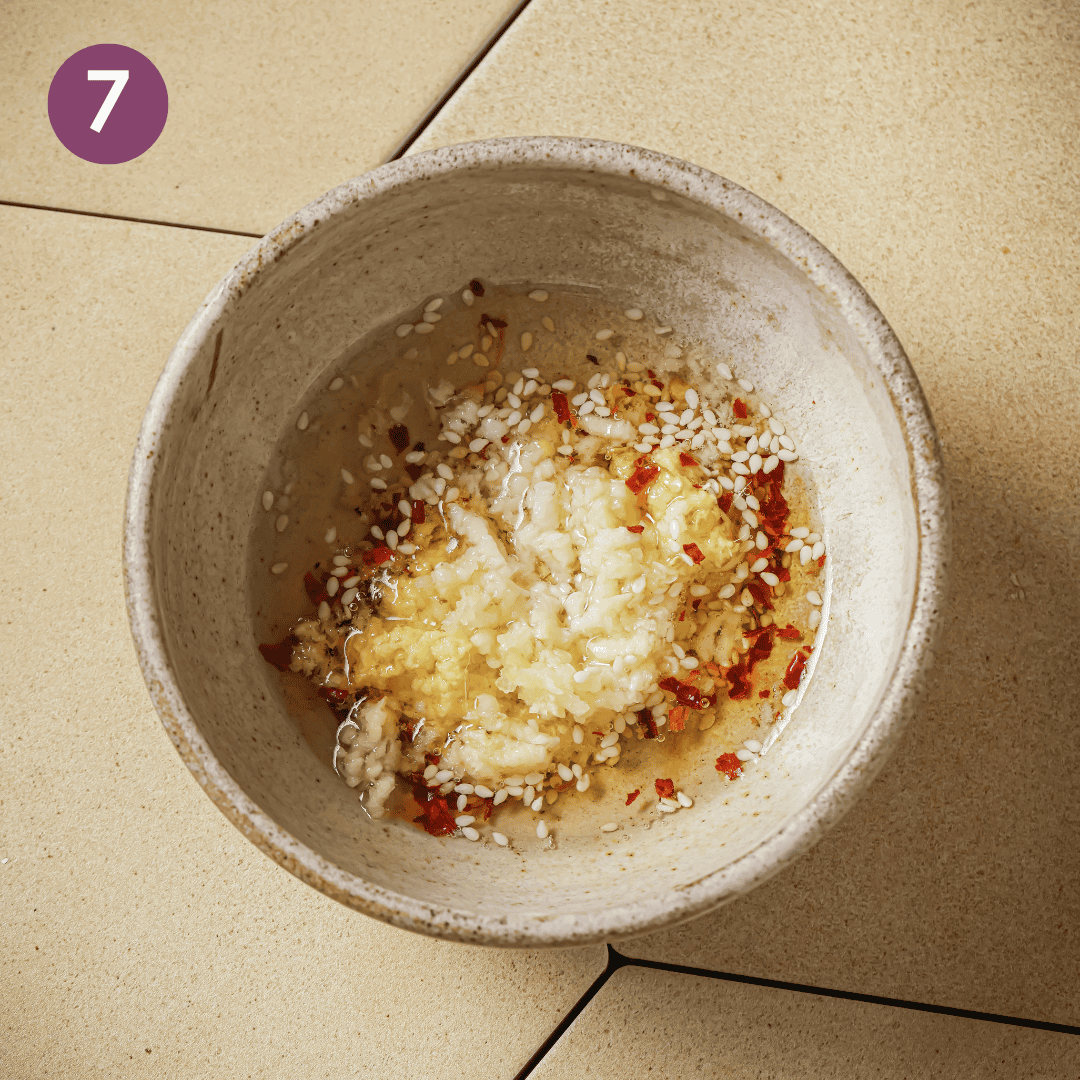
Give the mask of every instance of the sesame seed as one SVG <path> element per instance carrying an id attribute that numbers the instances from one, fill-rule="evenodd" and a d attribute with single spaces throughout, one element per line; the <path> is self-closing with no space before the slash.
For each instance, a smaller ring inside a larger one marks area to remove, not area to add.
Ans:
<path id="1" fill-rule="evenodd" d="M 335 596 L 338 590 L 340 582 L 338 577 L 331 576 L 326 583 L 326 588 L 327 594 L 331 597 Z"/>
<path id="2" fill-rule="evenodd" d="M 480 840 L 480 834 L 476 829 L 470 826 L 464 826 L 461 831 L 463 836 L 467 839 L 474 842 Z"/>
<path id="3" fill-rule="evenodd" d="M 769 419 L 769 426 L 774 435 L 779 436 L 784 436 L 786 430 L 783 424 L 774 417 Z"/>
<path id="4" fill-rule="evenodd" d="M 387 489 L 387 485 L 385 481 L 377 477 L 370 480 L 370 486 L 374 489 L 383 491 Z"/>
<path id="5" fill-rule="evenodd" d="M 630 308 L 625 311 L 624 314 L 626 318 L 632 321 L 640 321 L 643 317 L 643 311 L 638 308 Z"/>
<path id="6" fill-rule="evenodd" d="M 614 822 L 609 822 L 600 826 L 600 831 L 606 833 L 611 833 L 617 831 L 618 827 L 618 824 Z"/>
<path id="7" fill-rule="evenodd" d="M 799 553 L 800 564 L 805 565 L 810 561 L 812 554 L 812 546 L 805 544 Z"/>
<path id="8" fill-rule="evenodd" d="M 575 787 L 578 792 L 585 792 L 588 788 L 590 783 L 590 779 L 589 775 L 585 774 L 576 783 Z"/>
<path id="9" fill-rule="evenodd" d="M 500 846 L 504 847 L 508 847 L 508 838 L 503 834 L 499 832 L 493 832 L 491 835 L 494 842 Z"/>
<path id="10" fill-rule="evenodd" d="M 604 341 L 609 339 L 614 335 L 614 331 L 610 329 L 602 329 L 597 331 L 595 335 L 596 340 Z"/>
<path id="11" fill-rule="evenodd" d="M 584 736 L 583 729 L 579 726 L 575 725 L 573 729 L 572 736 L 573 742 L 578 745 L 582 744 Z"/>
<path id="12" fill-rule="evenodd" d="M 686 656 L 679 661 L 681 667 L 688 670 L 692 670 L 698 668 L 699 662 L 697 658 Z"/>
<path id="13" fill-rule="evenodd" d="M 566 379 L 562 379 L 554 382 L 552 384 L 553 389 L 566 393 L 570 392 L 575 386 L 574 380 Z"/>
<path id="14" fill-rule="evenodd" d="M 681 790 L 676 793 L 676 798 L 680 805 L 686 808 L 693 807 L 693 800 L 683 792 Z"/>
<path id="15" fill-rule="evenodd" d="M 825 546 L 823 542 L 819 541 L 814 544 L 812 550 L 812 558 L 816 560 L 820 558 L 825 553 Z"/>
<path id="16" fill-rule="evenodd" d="M 267 489 L 262 496 L 262 504 L 264 511 L 269 511 L 273 508 L 274 497 L 273 492 Z"/>
<path id="17" fill-rule="evenodd" d="M 477 453 L 489 444 L 488 440 L 481 438 L 476 438 L 469 442 L 469 450 L 472 452 Z"/>
<path id="18" fill-rule="evenodd" d="M 797 690 L 788 690 L 783 696 L 781 700 L 783 705 L 786 707 L 790 707 L 794 705 L 797 699 L 798 694 Z"/>
<path id="19" fill-rule="evenodd" d="M 502 788 L 496 792 L 493 798 L 493 806 L 501 805 L 510 796 L 506 788 Z"/>
<path id="20" fill-rule="evenodd" d="M 781 461 L 790 462 L 797 460 L 798 456 L 795 452 L 784 449 L 780 449 L 776 455 Z"/>
<path id="21" fill-rule="evenodd" d="M 531 346 L 534 338 L 530 332 L 523 332 L 520 341 L 522 351 L 527 351 Z"/>
<path id="22" fill-rule="evenodd" d="M 762 469 L 763 473 L 768 474 L 775 470 L 779 463 L 779 458 L 775 455 L 771 455 L 763 462 Z"/>
<path id="23" fill-rule="evenodd" d="M 534 301 L 543 302 L 547 300 L 549 295 L 547 291 L 543 290 L 534 290 L 528 294 L 528 297 Z"/>
<path id="24" fill-rule="evenodd" d="M 309 416 L 307 412 L 303 411 L 297 421 L 296 427 L 301 431 L 306 430 L 309 425 Z"/>
<path id="25" fill-rule="evenodd" d="M 347 485 L 351 485 L 355 483 L 355 478 L 351 472 L 344 468 L 343 467 L 340 471 L 342 479 Z"/>
<path id="26" fill-rule="evenodd" d="M 767 568 L 768 564 L 768 560 L 765 558 L 758 558 L 750 567 L 750 571 L 753 573 L 759 573 Z"/>
<path id="27" fill-rule="evenodd" d="M 735 751 L 736 757 L 741 761 L 748 761 L 754 756 L 750 751 L 744 748 L 741 748 Z"/>
<path id="28" fill-rule="evenodd" d="M 280 533 L 283 532 L 288 525 L 289 521 L 289 517 L 285 514 L 282 514 L 277 518 L 275 523 L 276 531 Z"/>
<path id="29" fill-rule="evenodd" d="M 755 513 L 748 508 L 742 511 L 742 519 L 753 529 L 757 527 L 758 523 L 758 519 Z"/>
<path id="30" fill-rule="evenodd" d="M 344 607 L 350 607 L 358 592 L 357 588 L 350 588 L 342 595 L 341 602 Z"/>
<path id="31" fill-rule="evenodd" d="M 548 828 L 545 821 L 542 820 L 537 823 L 536 832 L 537 837 L 544 840 L 548 835 Z"/>
<path id="32" fill-rule="evenodd" d="M 271 572 L 276 575 L 280 575 L 282 573 L 288 568 L 288 564 L 285 562 L 277 562 L 271 568 Z"/>
<path id="33" fill-rule="evenodd" d="M 433 332 L 435 328 L 431 322 L 426 321 L 416 324 L 414 327 L 415 333 L 419 335 L 429 334 Z"/>
<path id="34" fill-rule="evenodd" d="M 815 630 L 819 625 L 821 617 L 820 609 L 814 608 L 810 613 L 808 621 L 808 625 L 811 630 Z"/>
<path id="35" fill-rule="evenodd" d="M 523 377 L 527 379 L 536 379 L 539 375 L 539 370 L 533 366 L 529 368 L 523 368 L 522 373 Z M 525 392 L 528 393 L 527 389 Z"/>
<path id="36" fill-rule="evenodd" d="M 771 572 L 763 572 L 761 575 L 762 580 L 769 585 L 774 587 L 779 584 L 779 579 L 777 575 Z"/>
<path id="37" fill-rule="evenodd" d="M 779 439 L 780 445 L 784 448 L 791 451 L 795 451 L 795 445 L 792 439 L 785 434 L 780 436 Z"/>
<path id="38" fill-rule="evenodd" d="M 797 527 L 790 530 L 791 535 L 797 538 L 806 539 L 810 534 L 810 530 L 805 527 Z"/>
<path id="39" fill-rule="evenodd" d="M 760 550 L 765 550 L 768 546 L 768 539 L 764 532 L 760 531 L 756 533 L 755 541 L 756 547 Z"/>
<path id="40" fill-rule="evenodd" d="M 818 607 L 822 605 L 822 597 L 814 590 L 809 590 L 806 594 L 806 600 L 812 605 Z"/>
<path id="41" fill-rule="evenodd" d="M 468 288 L 461 293 L 461 298 L 467 307 L 473 306 L 475 299 L 473 293 Z"/>
<path id="42" fill-rule="evenodd" d="M 396 329 L 396 333 L 399 338 L 403 338 L 413 331 L 413 324 L 401 324 Z"/>
<path id="43" fill-rule="evenodd" d="M 731 370 L 725 363 L 719 363 L 717 366 L 717 372 L 723 378 L 730 381 L 733 377 Z"/>
<path id="44" fill-rule="evenodd" d="M 683 351 L 681 347 L 673 343 L 666 345 L 664 352 L 665 357 L 675 359 L 681 358 L 683 354 Z"/>
<path id="45" fill-rule="evenodd" d="M 663 336 L 672 332 L 673 327 L 666 325 L 655 328 L 654 333 L 659 336 Z"/>

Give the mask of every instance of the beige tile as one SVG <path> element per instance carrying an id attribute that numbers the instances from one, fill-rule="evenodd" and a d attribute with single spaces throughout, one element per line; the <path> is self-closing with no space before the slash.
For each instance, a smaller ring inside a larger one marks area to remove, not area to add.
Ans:
<path id="1" fill-rule="evenodd" d="M 532 1074 L 534 1080 L 577 1080 L 582 1077 L 622 1078 L 647 1075 L 652 1080 L 700 1080 L 797 1077 L 801 1080 L 832 1080 L 871 1076 L 884 1080 L 906 1080 L 913 1077 L 978 1077 L 982 1080 L 1030 1080 L 1074 1075 L 1080 1066 L 1080 1041 L 1075 1036 L 987 1022 L 637 968 L 617 971 Z"/>
<path id="2" fill-rule="evenodd" d="M 943 435 L 955 502 L 955 581 L 933 690 L 892 762 L 862 803 L 811 855 L 749 897 L 691 926 L 622 945 L 636 956 L 1075 1024 L 1080 1022 L 1080 809 L 1080 713 L 1074 684 L 1080 661 L 1080 494 L 1073 462 L 1080 450 L 1080 369 L 1077 364 L 1080 194 L 1072 167 L 1080 150 L 1076 103 L 1080 37 L 1075 5 L 1046 3 L 871 5 L 669 4 L 660 20 L 652 3 L 595 6 L 580 0 L 535 0 L 420 141 L 423 148 L 482 136 L 571 133 L 637 143 L 685 157 L 745 185 L 786 211 L 834 250 L 876 298 L 910 353 Z"/>
<path id="3" fill-rule="evenodd" d="M 143 409 L 170 347 L 203 296 L 247 246 L 244 239 L 0 207 L 6 255 L 0 274 L 5 386 L 0 408 L 0 593 L 5 599 L 0 644 L 0 891 L 4 904 L 0 956 L 0 1075 L 13 1078 L 153 1076 L 210 1077 L 412 1077 L 420 1063 L 454 1060 L 487 1077 L 512 1076 L 604 966 L 604 949 L 512 954 L 432 941 L 372 921 L 323 898 L 258 853 L 216 810 L 179 761 L 149 703 L 129 638 L 120 573 L 121 524 L 128 463 Z"/>
<path id="4" fill-rule="evenodd" d="M 84 0 L 21 1 L 6 5 L 0 54 L 0 199 L 261 233 L 334 185 L 385 160 L 514 7 L 514 0 L 339 0 L 303 5 L 232 0 L 220 3 L 125 0 L 104 4 Z M 161 71 L 170 95 L 170 116 L 158 143 L 139 159 L 122 165 L 98 166 L 71 155 L 54 136 L 48 120 L 47 97 L 52 77 L 63 61 L 78 50 L 102 42 L 117 42 L 144 52 Z"/>

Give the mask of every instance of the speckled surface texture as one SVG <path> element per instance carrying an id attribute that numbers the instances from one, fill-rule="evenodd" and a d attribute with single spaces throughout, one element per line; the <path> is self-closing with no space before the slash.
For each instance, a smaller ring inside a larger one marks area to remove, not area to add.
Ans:
<path id="1" fill-rule="evenodd" d="M 514 7 L 514 0 L 425 0 L 422 6 L 406 0 L 334 0 L 316 5 L 260 4 L 239 0 L 210 4 L 162 0 L 120 0 L 105 6 L 82 0 L 19 1 L 4 8 L 5 30 L 0 48 L 0 200 L 263 234 L 327 189 L 384 161 L 400 144 Z M 169 119 L 156 145 L 140 157 L 123 165 L 101 166 L 76 158 L 61 145 L 51 130 L 46 104 L 50 82 L 61 62 L 78 50 L 102 42 L 120 43 L 141 51 L 159 68 L 169 92 Z"/>
<path id="2" fill-rule="evenodd" d="M 655 960 L 1080 1026 L 1080 716 L 1073 687 L 1080 657 L 1078 414 L 1079 15 L 1071 3 L 871 5 L 663 4 L 535 0 L 420 139 L 417 149 L 491 135 L 572 134 L 639 143 L 709 167 L 769 200 L 823 241 L 868 289 L 905 346 L 934 410 L 952 483 L 956 563 L 934 688 L 890 764 L 847 818 L 793 868 L 715 916 L 619 948 Z M 120 534 L 127 467 L 139 420 L 168 350 L 204 295 L 248 246 L 248 240 L 21 210 L 0 210 L 6 243 L 0 290 L 5 317 L 0 538 L 4 551 L 0 729 L 0 1074 L 17 1078 L 415 1075 L 417 1061 L 461 1061 L 485 1076 L 512 1078 L 604 965 L 601 949 L 543 955 L 494 952 L 423 939 L 366 919 L 325 899 L 263 858 L 214 808 L 179 760 L 151 708 L 130 644 L 120 577 Z M 417 120 L 486 30 L 388 14 L 377 45 L 349 78 L 369 81 L 380 107 L 363 117 L 314 90 L 253 94 L 242 123 L 217 125 L 251 75 L 277 86 L 264 58 L 273 51 L 302 72 L 318 72 L 323 48 L 349 63 L 363 44 L 285 8 L 191 19 L 214 27 L 176 57 L 210 57 L 205 80 L 170 74 L 152 46 L 172 33 L 154 5 L 65 9 L 63 18 L 9 5 L 0 198 L 260 233 L 344 176 L 376 163 Z M 720 983 L 682 973 L 620 970 L 533 1075 L 707 1075 L 1058 1076 L 1076 1073 L 1079 1036 Z M 109 39 L 143 49 L 165 70 L 175 108 L 192 110 L 185 151 L 165 142 L 133 166 L 94 168 L 66 159 L 41 119 L 50 74 L 75 49 Z M 437 78 L 424 42 L 462 41 Z"/>
<path id="3" fill-rule="evenodd" d="M 1029 1030 L 981 1021 L 646 969 L 627 968 L 617 971 L 531 1075 L 538 1080 L 576 1080 L 581 1077 L 649 1076 L 650 1080 L 711 1080 L 719 1076 L 736 1080 L 791 1077 L 806 1080 L 863 1077 L 898 1080 L 920 1077 L 977 1077 L 981 1080 L 1042 1080 L 1075 1075 L 1080 1066 L 1080 1039 L 1066 1034 Z"/>

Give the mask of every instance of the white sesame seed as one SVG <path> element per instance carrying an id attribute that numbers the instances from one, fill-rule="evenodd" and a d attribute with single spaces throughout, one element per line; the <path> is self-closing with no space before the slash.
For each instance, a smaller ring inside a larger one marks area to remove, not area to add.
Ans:
<path id="1" fill-rule="evenodd" d="M 750 567 L 750 571 L 753 573 L 759 573 L 767 568 L 768 564 L 768 560 L 765 558 L 758 558 Z"/>
<path id="2" fill-rule="evenodd" d="M 643 311 L 638 308 L 630 308 L 625 311 L 624 314 L 626 318 L 632 321 L 640 321 L 643 317 Z"/>
<path id="3" fill-rule="evenodd" d="M 747 392 L 752 392 L 754 389 L 754 385 L 751 381 L 744 379 L 739 379 L 738 384 L 741 388 L 743 390 Z"/>
<path id="4" fill-rule="evenodd" d="M 510 796 L 506 788 L 502 788 L 495 793 L 493 799 L 493 806 L 501 805 Z"/>
<path id="5" fill-rule="evenodd" d="M 686 808 L 693 807 L 693 800 L 681 790 L 676 793 L 676 798 L 680 805 Z"/>
<path id="6" fill-rule="evenodd" d="M 399 338 L 403 338 L 413 331 L 413 324 L 401 324 L 396 329 L 396 333 Z"/>
<path id="7" fill-rule="evenodd" d="M 272 490 L 266 490 L 262 496 L 262 504 L 264 511 L 269 511 L 272 509 L 274 501 L 274 496 Z"/>
<path id="8" fill-rule="evenodd" d="M 795 452 L 784 449 L 780 449 L 776 455 L 781 461 L 790 462 L 797 460 L 798 456 Z"/>
<path id="9" fill-rule="evenodd" d="M 572 736 L 573 742 L 578 745 L 582 744 L 584 736 L 583 729 L 579 726 L 575 725 L 573 729 Z"/>
<path id="10" fill-rule="evenodd" d="M 822 597 L 814 590 L 809 590 L 806 594 L 806 600 L 812 605 L 819 608 L 822 604 Z"/>
<path id="11" fill-rule="evenodd" d="M 779 436 L 784 436 L 786 430 L 783 424 L 773 416 L 769 420 L 769 426 L 774 435 Z"/>
<path id="12" fill-rule="evenodd" d="M 350 606 L 357 595 L 358 591 L 356 588 L 351 588 L 342 593 L 341 602 L 343 607 L 347 608 Z"/>
<path id="13" fill-rule="evenodd" d="M 672 332 L 673 327 L 666 325 L 655 328 L 654 333 L 659 336 L 663 336 Z"/>
<path id="14" fill-rule="evenodd" d="M 397 546 L 399 538 L 397 532 L 392 530 L 386 537 L 385 543 L 391 550 L 395 550 Z"/>
<path id="15" fill-rule="evenodd" d="M 534 338 L 530 332 L 525 332 L 521 334 L 520 342 L 522 351 L 527 351 L 531 346 Z"/>
<path id="16" fill-rule="evenodd" d="M 771 572 L 763 572 L 761 575 L 762 580 L 769 585 L 773 587 L 777 586 L 779 583 L 779 579 L 777 575 Z"/>
<path id="17" fill-rule="evenodd" d="M 821 617 L 821 613 L 819 609 L 815 608 L 811 610 L 808 621 L 808 625 L 811 630 L 816 630 L 820 622 Z"/>
<path id="18" fill-rule="evenodd" d="M 271 573 L 278 575 L 282 573 L 288 568 L 288 564 L 285 562 L 277 562 L 271 568 Z"/>
<path id="19" fill-rule="evenodd" d="M 798 690 L 788 690 L 783 696 L 781 700 L 783 705 L 786 707 L 790 707 L 794 705 L 797 699 L 798 694 Z"/>
<path id="20" fill-rule="evenodd" d="M 825 546 L 823 542 L 819 541 L 812 546 L 812 558 L 816 560 L 821 558 L 825 551 Z"/>
<path id="21" fill-rule="evenodd" d="M 596 340 L 604 341 L 609 339 L 614 335 L 614 331 L 610 329 L 602 329 L 597 331 L 595 336 Z"/>
<path id="22" fill-rule="evenodd" d="M 469 442 L 469 450 L 472 452 L 478 452 L 480 451 L 489 444 L 488 440 L 481 438 L 476 438 Z"/>
<path id="23" fill-rule="evenodd" d="M 467 826 L 472 824 L 477 819 L 472 815 L 464 814 L 454 818 L 456 824 L 459 826 Z"/>
<path id="24" fill-rule="evenodd" d="M 733 377 L 731 370 L 726 364 L 720 363 L 717 366 L 717 371 L 721 376 L 723 378 L 730 381 Z"/>
<path id="25" fill-rule="evenodd" d="M 681 347 L 673 343 L 666 345 L 664 352 L 665 357 L 675 359 L 681 358 L 683 354 L 683 351 Z"/>
<path id="26" fill-rule="evenodd" d="M 480 840 L 480 834 L 476 829 L 470 826 L 466 826 L 461 830 L 463 836 L 467 839 L 474 842 Z"/>
<path id="27" fill-rule="evenodd" d="M 276 531 L 280 533 L 283 532 L 288 525 L 289 519 L 286 514 L 281 514 L 276 520 L 275 525 Z"/>
<path id="28" fill-rule="evenodd" d="M 742 519 L 754 530 L 758 524 L 758 519 L 755 513 L 748 508 L 742 511 Z"/>
<path id="29" fill-rule="evenodd" d="M 440 770 L 435 774 L 434 779 L 438 781 L 440 784 L 448 782 L 453 779 L 453 772 L 448 770 Z"/>
<path id="30" fill-rule="evenodd" d="M 336 377 L 330 384 L 329 387 L 330 391 L 335 392 L 341 389 L 344 384 L 344 379 L 340 377 Z"/>
<path id="31" fill-rule="evenodd" d="M 698 659 L 690 656 L 685 656 L 679 662 L 681 667 L 688 670 L 693 670 L 698 667 L 699 663 Z"/>
<path id="32" fill-rule="evenodd" d="M 351 472 L 344 468 L 343 467 L 340 471 L 342 479 L 347 485 L 351 485 L 355 483 L 355 478 Z"/>
<path id="33" fill-rule="evenodd" d="M 509 842 L 507 837 L 500 832 L 492 832 L 491 836 L 494 842 L 500 846 L 507 847 Z"/>
<path id="34" fill-rule="evenodd" d="M 327 594 L 331 597 L 335 596 L 339 587 L 340 581 L 339 577 L 331 576 L 326 583 L 326 588 Z"/>
<path id="35" fill-rule="evenodd" d="M 792 439 L 785 434 L 780 436 L 779 439 L 780 445 L 784 448 L 791 451 L 795 451 L 795 445 Z"/>
<path id="36" fill-rule="evenodd" d="M 377 477 L 370 480 L 370 485 L 373 489 L 383 491 L 387 490 L 387 485 L 385 481 Z"/>
<path id="37" fill-rule="evenodd" d="M 760 531 L 756 533 L 755 541 L 756 547 L 760 550 L 765 550 L 768 546 L 768 539 L 764 532 Z"/>
<path id="38" fill-rule="evenodd" d="M 306 430 L 309 425 L 309 416 L 307 412 L 303 411 L 297 421 L 296 427 L 301 431 Z"/>
<path id="39" fill-rule="evenodd" d="M 618 824 L 614 822 L 609 822 L 600 826 L 600 832 L 609 833 L 617 831 L 618 827 Z"/>
<path id="40" fill-rule="evenodd" d="M 744 748 L 741 748 L 735 751 L 736 757 L 741 761 L 748 761 L 754 756 L 750 751 Z"/>
<path id="41" fill-rule="evenodd" d="M 416 324 L 414 328 L 415 333 L 419 335 L 429 334 L 433 332 L 435 328 L 433 324 L 427 321 Z"/>
<path id="42" fill-rule="evenodd" d="M 800 565 L 805 565 L 810 561 L 812 554 L 812 545 L 805 544 L 799 552 Z"/>
<path id="43" fill-rule="evenodd" d="M 528 297 L 534 301 L 543 302 L 547 300 L 549 295 L 547 291 L 543 290 L 534 290 L 528 294 Z"/>
<path id="44" fill-rule="evenodd" d="M 766 474 L 770 474 L 779 465 L 779 459 L 776 455 L 771 455 L 762 463 L 762 471 Z"/>
<path id="45" fill-rule="evenodd" d="M 548 835 L 548 828 L 545 821 L 542 820 L 537 823 L 536 832 L 537 837 L 544 840 Z"/>
<path id="46" fill-rule="evenodd" d="M 590 784 L 590 775 L 585 774 L 576 783 L 575 787 L 578 792 L 583 792 L 587 790 Z"/>
<path id="47" fill-rule="evenodd" d="M 422 316 L 423 323 L 428 323 L 433 324 L 441 320 L 442 316 L 437 313 L 425 311 Z M 417 328 L 418 332 L 423 332 L 418 324 Z"/>

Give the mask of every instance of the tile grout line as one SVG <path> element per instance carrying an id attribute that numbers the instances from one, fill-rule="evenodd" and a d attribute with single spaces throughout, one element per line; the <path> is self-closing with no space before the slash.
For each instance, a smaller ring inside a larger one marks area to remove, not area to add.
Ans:
<path id="1" fill-rule="evenodd" d="M 634 966 L 725 981 L 829 997 L 988 1022 L 1075 1035 L 1080 1035 L 1080 1026 L 1070 1025 L 920 1002 L 769 979 L 669 963 L 624 957 L 609 946 L 610 953 L 620 961 L 612 970 L 625 966 Z"/>
<path id="2" fill-rule="evenodd" d="M 484 60 L 495 45 L 525 10 L 532 0 L 521 0 L 510 13 L 483 44 L 446 89 L 405 137 L 391 155 L 386 159 L 387 163 L 398 160 L 403 157 L 462 86 L 468 78 Z"/>
<path id="3" fill-rule="evenodd" d="M 261 239 L 264 234 L 259 234 L 221 228 L 133 217 L 129 216 L 28 203 L 0 199 L 0 206 L 47 211 L 94 218 L 120 221 L 228 235 L 242 236 Z"/>
<path id="4" fill-rule="evenodd" d="M 403 157 L 469 77 L 486 57 L 494 46 L 528 6 L 531 0 L 520 1 L 483 44 L 445 90 L 407 134 L 384 163 L 395 161 Z M 114 214 L 0 199 L 0 206 L 63 213 L 100 219 L 121 221 L 226 235 L 231 235 L 262 239 L 264 234 L 244 231 L 143 218 Z"/>

